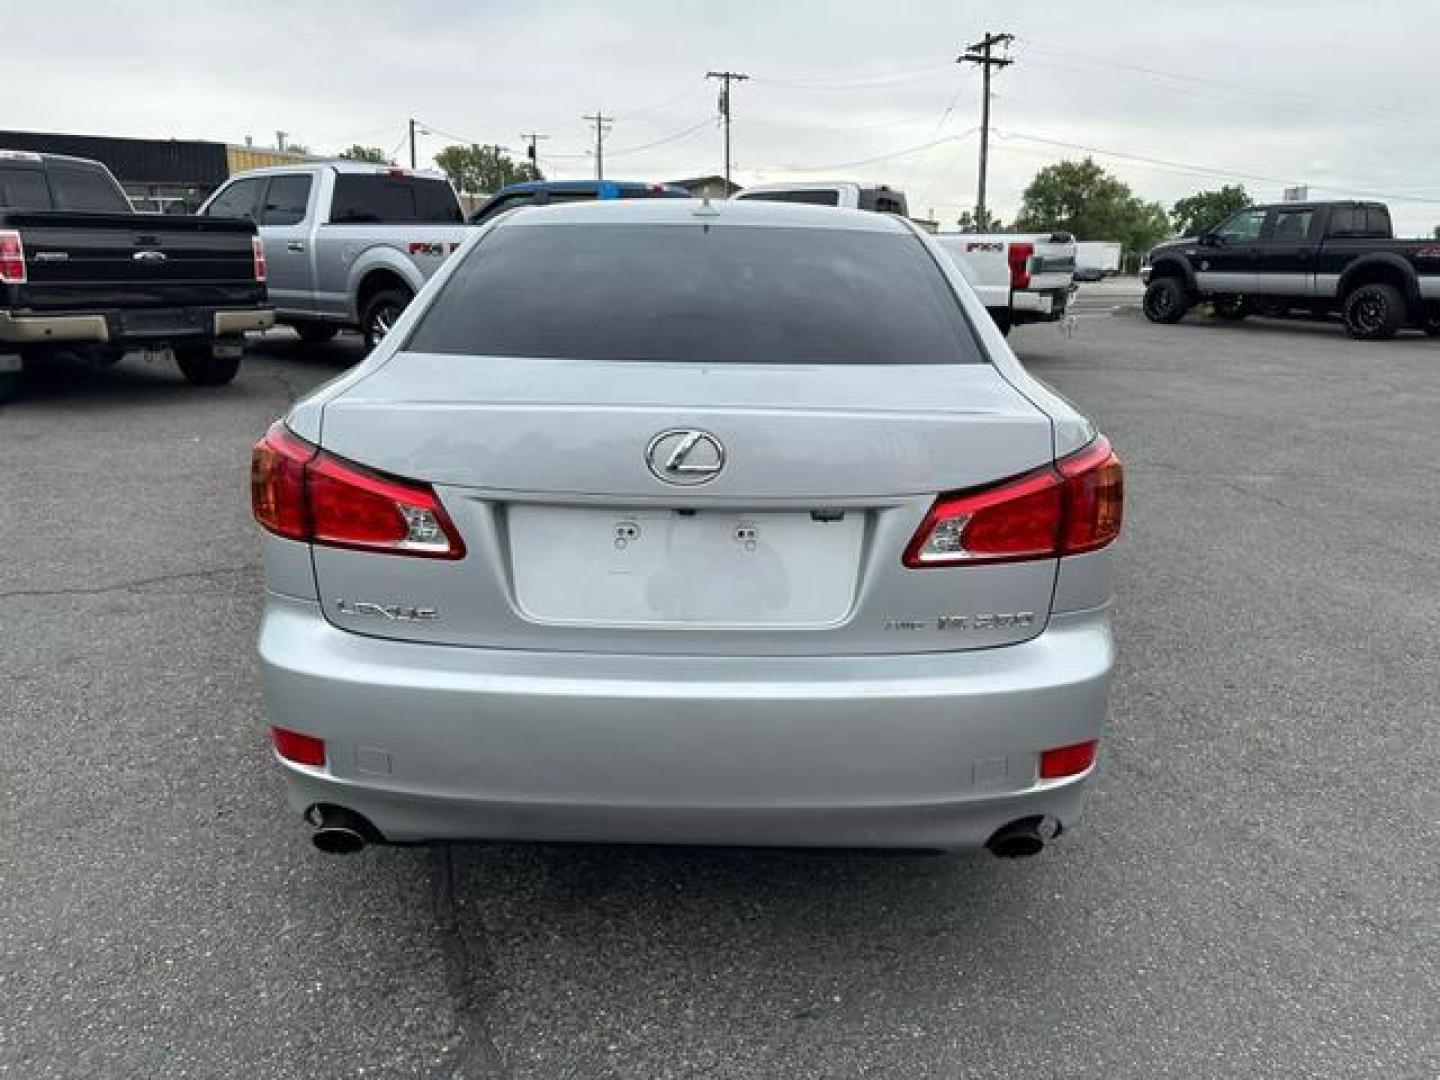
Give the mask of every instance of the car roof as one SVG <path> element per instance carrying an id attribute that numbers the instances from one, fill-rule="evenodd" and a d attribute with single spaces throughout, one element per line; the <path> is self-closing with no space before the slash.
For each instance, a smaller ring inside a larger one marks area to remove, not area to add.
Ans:
<path id="1" fill-rule="evenodd" d="M 498 228 L 545 225 L 624 224 L 719 224 L 741 226 L 824 229 L 884 233 L 906 233 L 913 228 L 897 215 L 814 205 L 760 201 L 681 199 L 645 199 L 641 200 L 612 200 L 566 203 L 517 209 L 496 219 Z"/>

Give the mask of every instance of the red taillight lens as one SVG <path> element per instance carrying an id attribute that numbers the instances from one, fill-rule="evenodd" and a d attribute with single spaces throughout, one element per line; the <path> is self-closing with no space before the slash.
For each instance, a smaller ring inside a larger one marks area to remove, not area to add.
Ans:
<path id="1" fill-rule="evenodd" d="M 277 753 L 284 759 L 299 764 L 316 767 L 323 767 L 327 761 L 324 741 L 318 738 L 276 727 L 271 727 L 272 743 Z"/>
<path id="2" fill-rule="evenodd" d="M 252 250 L 254 277 L 257 282 L 264 283 L 267 279 L 267 266 L 263 243 L 260 237 L 252 237 Z"/>
<path id="3" fill-rule="evenodd" d="M 0 283 L 11 284 L 26 284 L 27 274 L 23 242 L 20 233 L 14 230 L 0 230 Z"/>
<path id="4" fill-rule="evenodd" d="M 1012 289 L 1021 289 L 1028 288 L 1030 281 L 1029 263 L 1034 251 L 1034 245 L 1030 243 L 1015 242 L 1010 244 L 1008 251 L 1008 259 Z"/>
<path id="5" fill-rule="evenodd" d="M 254 448 L 252 458 L 252 505 L 255 518 L 265 529 L 287 538 L 315 544 L 453 560 L 462 558 L 466 551 L 457 531 L 430 486 L 383 475 L 319 450 L 278 422 Z"/>
<path id="6" fill-rule="evenodd" d="M 1068 555 L 1095 550 L 1112 542 L 1120 534 L 1123 518 L 1123 465 L 1103 435 L 1081 451 L 1059 462 L 1056 467 L 1065 478 L 1067 507 L 1060 553 Z"/>
<path id="7" fill-rule="evenodd" d="M 1040 754 L 1038 770 L 1040 779 L 1058 779 L 1081 774 L 1090 769 L 1095 763 L 1098 749 L 1098 739 L 1046 750 Z"/>
<path id="8" fill-rule="evenodd" d="M 386 476 L 323 453 L 308 468 L 307 485 L 313 543 L 457 560 L 465 555 L 463 543 L 431 487 Z"/>
<path id="9" fill-rule="evenodd" d="M 1056 464 L 986 489 L 942 496 L 930 510 L 904 554 L 904 565 L 911 568 L 942 567 L 1053 558 L 1098 549 L 1113 541 L 1120 531 L 1123 501 L 1123 466 L 1103 436 Z"/>
<path id="10" fill-rule="evenodd" d="M 255 519 L 267 530 L 293 540 L 308 541 L 311 535 L 305 491 L 305 468 L 318 452 L 316 447 L 295 435 L 282 423 L 276 422 L 252 450 L 251 486 L 252 508 Z"/>

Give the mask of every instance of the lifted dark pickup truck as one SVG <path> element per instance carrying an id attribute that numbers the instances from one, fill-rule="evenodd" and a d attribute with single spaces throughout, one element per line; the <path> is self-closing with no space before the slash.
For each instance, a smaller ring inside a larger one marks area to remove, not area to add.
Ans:
<path id="1" fill-rule="evenodd" d="M 101 164 L 83 159 L 0 150 L 0 394 L 14 391 L 21 364 L 60 350 L 84 353 L 101 362 L 114 362 L 130 350 L 169 348 L 186 379 L 200 386 L 229 382 L 237 372 L 244 347 L 244 333 L 274 324 L 266 296 L 264 259 L 251 221 L 135 214 L 118 183 Z"/>
<path id="2" fill-rule="evenodd" d="M 1147 285 L 1142 309 L 1152 322 L 1177 323 L 1196 302 L 1210 300 L 1218 317 L 1237 321 L 1249 314 L 1287 316 L 1298 311 L 1317 316 L 1339 311 L 1350 336 L 1367 341 L 1392 338 L 1401 327 L 1419 327 L 1432 336 L 1440 335 L 1440 240 L 1394 240 L 1389 212 L 1383 204 L 1367 202 L 1328 202 L 1320 203 L 1287 203 L 1243 209 L 1201 236 L 1168 242 L 1153 249 L 1141 274 Z"/>

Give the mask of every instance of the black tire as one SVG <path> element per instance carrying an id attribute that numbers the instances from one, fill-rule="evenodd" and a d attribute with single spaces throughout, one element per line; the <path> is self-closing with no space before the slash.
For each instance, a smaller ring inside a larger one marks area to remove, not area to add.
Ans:
<path id="1" fill-rule="evenodd" d="M 370 298 L 361 315 L 361 330 L 367 351 L 372 349 L 379 343 L 413 298 L 413 294 L 402 288 L 388 288 L 380 291 Z"/>
<path id="2" fill-rule="evenodd" d="M 1213 302 L 1214 313 L 1218 318 L 1229 321 L 1241 321 L 1251 313 L 1250 303 L 1242 297 L 1236 296 L 1223 296 L 1216 298 Z"/>
<path id="3" fill-rule="evenodd" d="M 1013 322 L 1011 314 L 1008 310 L 991 309 L 987 309 L 993 321 L 1002 334 L 1008 337 L 1013 327 Z"/>
<path id="4" fill-rule="evenodd" d="M 1142 303 L 1142 308 L 1147 319 L 1155 323 L 1172 324 L 1181 320 L 1190 307 L 1190 299 L 1183 284 L 1178 278 L 1164 277 L 1152 281 L 1146 289 Z"/>
<path id="5" fill-rule="evenodd" d="M 1401 292 L 1392 285 L 1376 283 L 1358 286 L 1346 296 L 1343 306 L 1344 325 L 1348 334 L 1358 340 L 1378 341 L 1393 338 L 1400 328 L 1405 316 L 1405 303 Z"/>
<path id="6" fill-rule="evenodd" d="M 1427 336 L 1434 337 L 1440 337 L 1440 303 L 1431 302 L 1426 304 L 1422 328 Z"/>
<path id="7" fill-rule="evenodd" d="M 217 356 L 209 345 L 175 346 L 173 351 L 177 365 L 185 378 L 193 385 L 210 387 L 227 384 L 234 379 L 240 367 L 241 359 L 240 355 L 226 356 Z"/>
<path id="8" fill-rule="evenodd" d="M 310 344 L 318 344 L 330 341 L 337 335 L 339 329 L 336 325 L 320 322 L 292 323 L 293 328 L 303 342 Z"/>

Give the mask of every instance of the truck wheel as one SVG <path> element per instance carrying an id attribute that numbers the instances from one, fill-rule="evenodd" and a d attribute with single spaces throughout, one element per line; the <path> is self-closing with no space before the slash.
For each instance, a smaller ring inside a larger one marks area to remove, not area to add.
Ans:
<path id="1" fill-rule="evenodd" d="M 1008 336 L 1013 326 L 1013 321 L 1009 310 L 993 309 L 987 309 L 992 319 L 1003 336 Z"/>
<path id="2" fill-rule="evenodd" d="M 292 323 L 292 327 L 304 343 L 311 344 L 318 344 L 330 341 L 337 335 L 339 328 L 332 324 L 321 322 Z"/>
<path id="3" fill-rule="evenodd" d="M 1405 312 L 1404 300 L 1399 290 L 1389 284 L 1367 284 L 1354 289 L 1344 300 L 1343 315 L 1346 331 L 1353 338 L 1360 340 L 1385 340 L 1394 337 L 1401 325 Z"/>
<path id="4" fill-rule="evenodd" d="M 184 376 L 191 384 L 199 386 L 219 386 L 231 382 L 238 372 L 241 361 L 240 355 L 217 355 L 210 345 L 187 345 L 174 347 L 174 354 L 177 365 Z"/>
<path id="5" fill-rule="evenodd" d="M 0 404 L 15 400 L 20 396 L 23 367 L 23 362 L 21 356 L 17 354 L 0 354 Z"/>
<path id="6" fill-rule="evenodd" d="M 394 288 L 379 291 L 368 302 L 361 317 L 361 329 L 367 350 L 372 350 L 388 333 L 413 298 L 413 294 L 406 290 Z"/>
<path id="7" fill-rule="evenodd" d="M 1243 297 L 1233 296 L 1224 296 L 1215 298 L 1213 304 L 1214 312 L 1217 317 L 1229 321 L 1239 321 L 1244 319 L 1251 311 L 1249 304 Z"/>
<path id="8" fill-rule="evenodd" d="M 1152 281 L 1146 290 L 1142 303 L 1142 308 L 1146 317 L 1154 323 L 1172 324 L 1180 321 L 1186 313 L 1190 305 L 1183 283 L 1176 278 L 1164 277 Z"/>
<path id="9" fill-rule="evenodd" d="M 1427 336 L 1440 337 L 1440 303 L 1431 302 L 1426 305 L 1422 327 Z"/>

